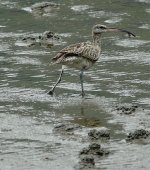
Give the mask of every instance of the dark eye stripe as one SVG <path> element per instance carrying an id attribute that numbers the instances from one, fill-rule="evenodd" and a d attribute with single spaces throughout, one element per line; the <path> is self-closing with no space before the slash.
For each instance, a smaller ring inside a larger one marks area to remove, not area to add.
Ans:
<path id="1" fill-rule="evenodd" d="M 106 27 L 102 26 L 98 27 L 101 29 L 106 29 Z"/>

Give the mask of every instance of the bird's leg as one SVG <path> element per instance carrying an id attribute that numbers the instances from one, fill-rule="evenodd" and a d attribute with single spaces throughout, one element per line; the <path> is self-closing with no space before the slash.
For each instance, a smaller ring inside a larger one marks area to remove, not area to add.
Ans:
<path id="1" fill-rule="evenodd" d="M 80 73 L 80 77 L 81 87 L 82 93 L 81 94 L 83 98 L 85 95 L 83 85 L 83 68 Z"/>
<path id="2" fill-rule="evenodd" d="M 50 95 L 53 95 L 55 89 L 57 85 L 61 82 L 61 78 L 64 71 L 62 67 L 62 69 L 58 79 L 56 83 L 50 91 L 48 91 L 49 96 Z"/>

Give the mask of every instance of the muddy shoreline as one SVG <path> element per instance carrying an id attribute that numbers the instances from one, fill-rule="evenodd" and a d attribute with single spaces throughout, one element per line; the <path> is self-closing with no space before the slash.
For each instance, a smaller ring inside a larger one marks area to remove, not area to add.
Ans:
<path id="1" fill-rule="evenodd" d="M 1 14 L 0 21 L 0 145 L 0 170 L 46 170 L 50 169 L 57 170 L 112 170 L 116 169 L 135 170 L 146 170 L 150 169 L 150 92 L 149 70 L 150 62 L 150 42 L 149 37 L 150 21 L 149 19 L 150 9 L 148 0 L 118 1 L 113 0 L 99 1 L 100 0 L 88 1 L 69 0 L 45 2 L 38 0 L 33 1 L 5 0 L 0 0 L 0 8 Z M 90 69 L 85 72 L 84 82 L 84 86 L 86 94 L 85 98 L 80 98 L 81 88 L 79 77 L 79 71 L 71 68 L 66 68 L 61 82 L 55 92 L 54 96 L 47 95 L 47 91 L 52 87 L 61 71 L 61 66 L 57 65 L 51 65 L 51 59 L 63 48 L 68 45 L 84 41 L 92 41 L 91 30 L 92 26 L 99 23 L 111 27 L 126 29 L 137 35 L 136 37 L 131 39 L 123 34 L 110 34 L 102 36 L 102 52 L 100 60 Z"/>

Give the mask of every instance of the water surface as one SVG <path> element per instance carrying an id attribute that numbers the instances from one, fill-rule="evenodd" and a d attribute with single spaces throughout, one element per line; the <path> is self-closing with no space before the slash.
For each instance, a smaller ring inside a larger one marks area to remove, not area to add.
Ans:
<path id="1" fill-rule="evenodd" d="M 97 160 L 95 169 L 135 169 L 139 170 L 144 169 L 149 169 L 150 154 L 149 145 L 137 144 L 127 144 L 125 141 L 126 134 L 139 128 L 150 129 L 150 47 L 150 41 L 149 37 L 150 33 L 150 5 L 149 0 L 124 0 L 126 1 L 108 0 L 104 1 L 100 0 L 90 1 L 85 0 L 59 1 L 54 1 L 60 5 L 59 10 L 55 11 L 50 15 L 46 16 L 36 16 L 31 13 L 30 6 L 40 0 L 24 1 L 0 0 L 0 141 L 1 145 L 0 154 L 0 169 L 7 170 L 13 169 L 18 170 L 42 170 L 52 169 L 55 170 L 71 170 L 78 166 L 78 157 L 79 151 L 89 143 L 83 140 L 87 136 L 88 130 L 93 127 L 91 121 L 97 121 L 96 127 L 107 127 L 111 133 L 111 141 L 101 145 L 112 152 L 108 157 Z M 136 34 L 136 38 L 130 39 L 122 34 L 108 34 L 103 36 L 102 43 L 102 52 L 100 60 L 90 69 L 85 74 L 85 80 L 84 84 L 87 98 L 83 99 L 79 96 L 80 92 L 79 71 L 71 69 L 66 69 L 62 82 L 56 89 L 56 93 L 54 97 L 47 95 L 46 91 L 55 83 L 56 79 L 60 72 L 61 66 L 49 66 L 52 57 L 61 49 L 66 45 L 77 42 L 91 40 L 91 27 L 97 23 L 106 24 L 115 27 L 124 28 L 129 30 Z M 37 46 L 28 48 L 23 46 L 17 46 L 15 43 L 27 34 L 34 35 L 40 34 L 46 31 L 51 31 L 60 35 L 64 43 L 58 45 L 51 48 L 46 48 Z M 53 129 L 56 124 L 64 121 L 71 122 L 84 126 L 83 130 L 75 132 L 75 136 L 68 136 L 53 132 Z M 122 115 L 118 114 L 113 110 L 115 106 L 121 104 L 136 104 L 142 108 L 132 115 Z"/>

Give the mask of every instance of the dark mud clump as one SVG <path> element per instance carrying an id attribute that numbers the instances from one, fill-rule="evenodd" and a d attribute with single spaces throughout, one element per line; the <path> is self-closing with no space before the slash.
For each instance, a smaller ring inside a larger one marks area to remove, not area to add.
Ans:
<path id="1" fill-rule="evenodd" d="M 95 164 L 94 157 L 90 155 L 85 155 L 87 156 L 84 156 L 80 159 L 79 164 L 79 169 L 90 169 L 94 168 Z"/>
<path id="2" fill-rule="evenodd" d="M 135 112 L 139 107 L 137 105 L 134 105 L 130 106 L 116 106 L 116 109 L 114 109 L 118 111 L 118 113 L 123 114 L 129 115 Z"/>
<path id="3" fill-rule="evenodd" d="M 82 149 L 79 154 L 82 158 L 82 155 L 91 155 L 104 156 L 109 154 L 109 151 L 105 150 L 106 149 L 101 148 L 101 145 L 96 143 L 93 143 L 91 144 L 87 147 Z"/>
<path id="4" fill-rule="evenodd" d="M 51 2 L 41 2 L 39 3 L 35 3 L 35 4 L 31 6 L 31 11 L 32 9 L 33 14 L 38 15 L 42 15 L 46 14 L 53 13 L 53 10 L 55 10 L 59 9 L 59 5 L 55 3 Z"/>
<path id="5" fill-rule="evenodd" d="M 99 129 L 101 130 L 92 129 L 88 134 L 88 136 L 91 137 L 89 138 L 93 140 L 104 139 L 110 139 L 110 134 L 108 130 L 106 129 Z"/>
<path id="6" fill-rule="evenodd" d="M 21 38 L 21 39 L 16 41 L 15 45 L 18 46 L 31 47 L 36 45 L 36 37 L 32 36 L 33 35 L 28 35 L 28 36 Z"/>
<path id="7" fill-rule="evenodd" d="M 132 141 L 138 139 L 146 139 L 150 137 L 150 131 L 149 131 L 142 129 L 138 129 L 140 130 L 135 130 L 135 132 L 133 132 L 129 133 L 126 139 L 126 141 Z"/>
<path id="8" fill-rule="evenodd" d="M 109 154 L 109 151 L 105 150 L 106 149 L 101 148 L 101 145 L 97 143 L 93 143 L 91 144 L 87 147 L 82 149 L 79 154 L 79 160 L 80 158 L 79 165 L 80 169 L 89 169 L 94 168 L 95 164 L 94 158 L 98 156 L 99 157 L 105 156 Z"/>
<path id="9" fill-rule="evenodd" d="M 47 48 L 51 48 L 52 46 L 59 45 L 63 42 L 62 41 L 61 37 L 57 34 L 50 31 L 46 31 L 42 34 L 37 35 L 39 36 L 35 35 L 37 36 L 32 35 L 28 35 L 22 38 L 19 39 L 21 40 L 17 40 L 15 44 L 15 45 L 20 46 L 28 47 L 37 46 L 41 46 Z"/>
<path id="10" fill-rule="evenodd" d="M 51 47 L 55 45 L 59 45 L 62 41 L 61 37 L 57 34 L 50 31 L 46 31 L 41 35 L 39 37 L 39 42 L 41 46 L 47 47 Z"/>

